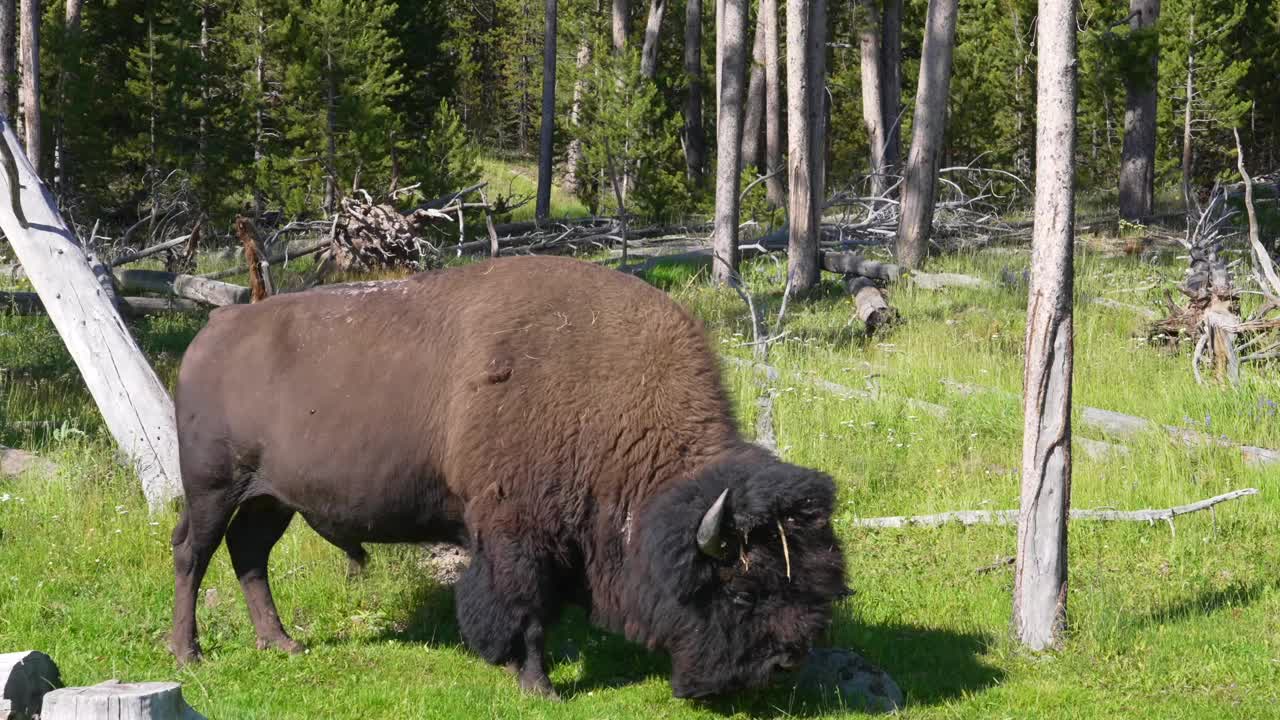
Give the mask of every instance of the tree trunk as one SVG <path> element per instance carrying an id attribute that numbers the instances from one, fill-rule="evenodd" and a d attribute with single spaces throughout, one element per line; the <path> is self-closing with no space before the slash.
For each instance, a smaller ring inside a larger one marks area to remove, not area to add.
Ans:
<path id="1" fill-rule="evenodd" d="M 10 194 L 17 202 L 0 202 L 0 225 L 49 314 L 98 407 L 107 426 L 124 453 L 132 459 L 149 505 L 154 510 L 181 493 L 173 403 L 98 281 L 83 250 L 57 211 L 54 199 L 21 152 L 16 136 L 6 122 L 0 125 Z"/>
<path id="2" fill-rule="evenodd" d="M 552 179 L 553 153 L 553 135 L 555 118 L 557 33 L 557 0 L 545 0 L 544 66 L 543 73 L 541 128 L 539 156 L 539 171 L 535 217 L 540 221 L 545 221 L 549 216 Z"/>
<path id="3" fill-rule="evenodd" d="M 197 135 L 198 150 L 195 162 L 195 173 L 197 177 L 202 177 L 207 173 L 208 165 L 208 118 L 210 111 L 209 69 L 209 56 L 210 40 L 209 36 L 211 7 L 211 2 L 201 2 L 201 27 L 199 45 L 201 85 L 200 91 L 201 99 L 201 110 L 198 121 Z"/>
<path id="4" fill-rule="evenodd" d="M 883 105 L 885 95 L 882 72 L 881 30 L 878 21 L 876 0 L 862 0 L 859 16 L 860 70 L 863 120 L 867 130 L 870 154 L 871 192 L 878 197 L 884 195 L 889 185 L 886 170 L 885 154 L 887 137 L 886 132 L 886 115 Z"/>
<path id="5" fill-rule="evenodd" d="M 203 716 L 188 705 L 183 696 L 180 684 L 175 682 L 121 683 L 113 680 L 94 686 L 59 689 L 48 693 L 44 700 L 44 710 L 40 716 L 46 720 L 95 720 L 101 718 L 116 720 L 206 720 Z"/>
<path id="6" fill-rule="evenodd" d="M 1036 179 L 1033 249 L 1029 291 L 1024 382 L 1024 427 L 1021 496 L 1013 605 L 1013 628 L 1020 642 L 1036 651 L 1058 645 L 1065 625 L 1067 594 L 1067 538 L 1071 476 L 1071 420 L 1073 341 L 1072 322 L 1076 82 L 1075 0 L 1040 0 L 1038 41 Z"/>
<path id="7" fill-rule="evenodd" d="M 253 197 L 254 219 L 260 219 L 265 209 L 265 201 L 263 188 L 265 153 L 265 124 L 264 109 L 268 97 L 265 79 L 265 54 L 266 32 L 265 17 L 260 6 L 257 11 L 258 26 L 257 24 L 255 55 L 255 78 L 256 82 L 255 93 L 255 131 L 253 143 L 254 169 Z"/>
<path id="8" fill-rule="evenodd" d="M 1183 135 L 1182 160 L 1181 168 L 1182 174 L 1182 188 L 1186 210 L 1189 214 L 1193 205 L 1192 196 L 1193 147 L 1192 124 L 1192 112 L 1194 93 L 1195 31 L 1195 13 L 1191 11 L 1189 18 L 1187 68 L 1186 78 Z M 1188 222 L 1188 232 L 1190 232 L 1190 222 Z"/>
<path id="9" fill-rule="evenodd" d="M 612 42 L 615 50 L 620 51 L 625 48 L 629 25 L 629 0 L 613 0 L 612 7 Z"/>
<path id="10" fill-rule="evenodd" d="M 331 49 L 326 49 L 326 112 L 325 127 L 326 145 L 325 165 L 326 173 L 324 191 L 324 209 L 327 214 L 332 214 L 336 208 L 338 191 L 337 187 L 336 146 L 337 120 L 337 78 Z"/>
<path id="11" fill-rule="evenodd" d="M 666 6 L 666 0 L 651 0 L 642 49 L 641 66 L 641 75 L 646 79 L 653 79 L 656 75 L 658 51 L 660 44 L 660 36 L 661 26 Z"/>
<path id="12" fill-rule="evenodd" d="M 824 119 L 825 93 L 825 0 L 788 0 L 787 11 L 788 42 L 787 47 L 788 135 L 789 191 L 788 281 L 792 295 L 807 293 L 819 282 L 819 253 L 820 219 L 824 193 L 825 160 Z"/>
<path id="13" fill-rule="evenodd" d="M 70 182 L 65 134 L 65 125 L 70 103 L 69 87 L 73 82 L 80 62 L 79 45 L 82 12 L 84 0 L 67 0 L 65 8 L 64 44 L 58 81 L 58 113 L 55 118 L 54 137 L 54 172 L 56 185 L 59 195 L 63 195 L 70 186 Z"/>
<path id="14" fill-rule="evenodd" d="M 913 269 L 920 267 L 926 253 L 930 237 L 939 160 L 942 149 L 952 63 L 958 0 L 930 0 L 917 90 L 912 141 L 906 169 L 899 227 L 897 235 L 897 259 L 901 265 Z"/>
<path id="15" fill-rule="evenodd" d="M 743 152 L 742 162 L 744 167 L 753 165 L 763 170 L 766 166 L 765 160 L 761 152 L 765 106 L 764 47 L 764 14 L 758 12 L 756 29 L 753 41 L 752 60 L 747 87 L 743 132 Z"/>
<path id="16" fill-rule="evenodd" d="M 17 66 L 17 7 L 16 0 L 0 0 L 0 112 L 7 118 L 16 118 L 19 80 Z"/>
<path id="17" fill-rule="evenodd" d="M 715 205 L 713 277 L 717 283 L 728 284 L 738 269 L 739 252 L 737 246 L 739 214 L 739 183 L 742 160 L 741 154 L 743 106 L 745 91 L 746 34 L 747 24 L 746 0 L 722 0 L 723 18 L 721 25 L 723 32 L 717 39 L 717 53 L 722 70 L 717 127 L 717 168 Z"/>
<path id="18" fill-rule="evenodd" d="M 1146 68 L 1130 68 L 1126 80 L 1126 106 L 1119 187 L 1119 210 L 1121 218 L 1135 222 L 1141 221 L 1152 214 L 1154 199 L 1154 173 L 1156 142 L 1156 111 L 1159 50 L 1158 41 L 1153 44 Z M 1151 32 L 1158 19 L 1160 8 L 1160 0 L 1130 0 L 1130 27 L 1132 32 Z"/>
<path id="19" fill-rule="evenodd" d="M 584 39 L 580 44 L 577 51 L 575 68 L 576 72 L 570 116 L 570 123 L 575 129 L 579 126 L 583 96 L 586 90 L 586 78 L 591 59 L 591 46 L 588 40 Z M 575 136 L 569 142 L 566 153 L 564 185 L 569 192 L 576 193 L 580 190 L 577 175 L 582 156 L 582 144 L 580 139 Z"/>
<path id="20" fill-rule="evenodd" d="M 883 0 L 884 5 L 882 26 L 881 65 L 882 108 L 886 135 L 883 161 L 887 173 L 898 174 L 901 160 L 900 137 L 902 102 L 901 54 L 902 0 Z"/>
<path id="21" fill-rule="evenodd" d="M 41 14 L 39 0 L 21 0 L 21 52 L 22 98 L 24 121 L 25 150 L 38 177 L 44 178 L 45 168 L 43 163 L 42 128 L 40 101 L 39 35 Z"/>
<path id="22" fill-rule="evenodd" d="M 701 0 L 688 0 L 686 7 L 684 43 L 684 68 L 688 84 L 684 113 L 684 148 L 688 177 L 693 184 L 700 185 L 703 176 L 706 154 L 702 115 L 703 77 L 701 51 L 701 35 L 702 11 Z"/>
<path id="23" fill-rule="evenodd" d="M 778 54 L 779 40 L 777 0 L 761 0 L 759 11 L 764 18 L 765 86 L 766 105 L 765 120 L 765 169 L 769 176 L 766 182 L 767 196 L 770 204 L 775 207 L 781 207 L 787 203 L 785 177 L 782 171 L 784 138 L 782 132 L 782 115 L 784 111 Z"/>

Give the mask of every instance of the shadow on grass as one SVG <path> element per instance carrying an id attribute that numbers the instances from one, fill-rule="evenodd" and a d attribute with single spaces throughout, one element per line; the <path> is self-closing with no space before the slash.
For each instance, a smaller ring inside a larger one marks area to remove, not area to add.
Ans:
<path id="1" fill-rule="evenodd" d="M 834 646 L 851 648 L 890 674 L 902 689 L 909 705 L 933 705 L 985 689 L 999 682 L 1005 673 L 980 660 L 992 641 L 988 635 L 902 624 L 879 625 L 863 623 L 845 611 L 838 611 L 831 635 Z M 666 682 L 672 672 L 669 657 L 663 652 L 652 652 L 617 635 L 591 627 L 585 610 L 569 605 L 548 635 L 547 654 L 552 669 L 558 664 L 581 662 L 581 671 L 573 681 L 557 683 L 557 691 L 565 702 L 598 691 L 625 687 L 655 679 Z M 811 717 L 845 708 L 838 698 L 798 689 L 781 676 L 771 686 L 698 703 L 703 708 L 725 716 L 746 712 L 753 717 Z M 439 647 L 456 647 L 461 641 L 455 620 L 452 588 L 427 583 L 414 592 L 412 614 L 405 623 L 386 632 L 383 639 Z"/>
<path id="2" fill-rule="evenodd" d="M 1237 581 L 1225 588 L 1201 591 L 1192 596 L 1174 602 L 1137 618 L 1135 623 L 1140 627 L 1169 624 L 1200 617 L 1206 617 L 1223 610 L 1248 607 L 1267 592 L 1280 587 L 1280 581 L 1246 583 Z"/>

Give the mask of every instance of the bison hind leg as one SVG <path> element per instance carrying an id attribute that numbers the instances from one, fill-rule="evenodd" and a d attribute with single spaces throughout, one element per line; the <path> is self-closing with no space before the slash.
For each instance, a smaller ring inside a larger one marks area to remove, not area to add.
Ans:
<path id="1" fill-rule="evenodd" d="M 474 553 L 470 563 L 455 585 L 455 601 L 460 632 L 467 646 L 491 664 L 502 665 L 515 674 L 523 691 L 551 698 L 557 697 L 546 671 L 544 625 L 552 610 L 552 595 L 544 585 L 538 563 L 523 555 L 516 546 L 508 545 L 497 559 L 490 557 L 492 549 Z"/>
<path id="2" fill-rule="evenodd" d="M 174 562 L 175 585 L 173 627 L 168 646 L 181 666 L 201 660 L 201 650 L 197 639 L 196 600 L 199 589 L 213 554 L 222 541 L 230 518 L 235 509 L 234 503 L 225 493 L 208 493 L 189 497 L 171 539 Z"/>
<path id="3" fill-rule="evenodd" d="M 261 496 L 245 502 L 236 514 L 226 534 L 228 548 L 234 569 L 241 586 L 257 636 L 258 649 L 277 648 L 292 653 L 301 653 L 305 648 L 286 633 L 279 617 L 268 582 L 268 564 L 270 552 L 288 527 L 295 511 L 271 497 Z"/>

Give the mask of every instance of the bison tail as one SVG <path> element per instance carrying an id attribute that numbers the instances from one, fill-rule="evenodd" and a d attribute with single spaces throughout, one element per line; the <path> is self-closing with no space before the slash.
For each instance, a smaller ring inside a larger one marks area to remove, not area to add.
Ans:
<path id="1" fill-rule="evenodd" d="M 176 546 L 182 543 L 187 539 L 189 531 L 189 510 L 185 505 L 182 509 L 178 523 L 173 532 L 171 540 L 171 544 Z"/>

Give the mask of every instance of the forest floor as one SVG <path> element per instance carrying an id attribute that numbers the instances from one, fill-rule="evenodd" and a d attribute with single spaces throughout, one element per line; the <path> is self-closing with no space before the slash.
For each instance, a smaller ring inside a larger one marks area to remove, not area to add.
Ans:
<path id="1" fill-rule="evenodd" d="M 1248 486 L 1262 494 L 1176 520 L 1175 525 L 1074 522 L 1070 538 L 1070 633 L 1062 650 L 1034 656 L 1008 640 L 1012 569 L 998 563 L 1015 552 L 1012 527 L 870 530 L 851 527 L 853 518 L 1018 507 L 1025 290 L 891 290 L 904 321 L 869 340 L 839 287 L 829 277 L 820 298 L 788 307 L 785 338 L 772 348 L 770 361 L 784 371 L 774 410 L 780 452 L 786 459 L 830 472 L 840 486 L 837 525 L 857 594 L 838 607 L 831 640 L 886 668 L 907 694 L 905 718 L 1280 718 L 1280 497 L 1277 468 L 1247 465 L 1229 448 L 1189 449 L 1159 432 L 1126 443 L 1129 452 L 1093 460 L 1076 446 L 1072 505 L 1135 509 L 1173 506 Z M 486 664 L 460 645 L 449 590 L 432 582 L 416 546 L 372 546 L 367 577 L 348 581 L 342 553 L 296 521 L 272 555 L 274 589 L 286 626 L 311 649 L 302 657 L 257 651 L 245 606 L 224 550 L 214 557 L 199 608 L 205 663 L 178 671 L 164 646 L 172 603 L 171 514 L 149 517 L 131 473 L 113 462 L 110 439 L 48 320 L 0 316 L 0 444 L 40 451 L 59 465 L 55 474 L 0 481 L 0 651 L 38 649 L 53 655 L 69 685 L 116 679 L 181 681 L 190 704 L 211 718 L 453 718 L 818 717 L 845 714 L 837 700 L 799 695 L 785 685 L 703 706 L 671 698 L 667 659 L 587 626 L 582 612 L 570 612 L 549 638 L 553 680 L 565 703 L 523 697 L 505 671 Z M 1075 401 L 1092 405 L 1263 447 L 1280 448 L 1280 382 L 1272 368 L 1248 367 L 1238 389 L 1196 385 L 1185 346 L 1174 352 L 1147 344 L 1139 315 L 1084 301 L 1096 295 L 1147 307 L 1180 280 L 1185 261 L 1169 256 L 1149 262 L 1104 252 L 1096 242 L 1081 242 L 1077 256 Z M 707 321 L 714 345 L 727 356 L 752 357 L 746 307 L 735 294 L 711 288 L 689 267 L 667 265 L 648 276 Z M 167 314 L 135 323 L 135 334 L 168 382 L 203 318 Z M 995 281 L 1002 269 L 1026 267 L 1027 253 L 986 251 L 935 259 L 930 269 L 971 273 Z M 756 376 L 729 363 L 724 375 L 744 428 L 755 427 Z M 763 258 L 746 269 L 746 282 L 776 316 L 782 289 L 780 265 Z M 807 377 L 879 392 L 875 402 L 836 396 L 813 388 Z M 950 408 L 946 419 L 921 412 L 902 398 L 925 400 Z M 1004 391 L 961 395 L 949 389 L 948 379 Z M 1105 439 L 1078 425 L 1077 438 Z"/>

